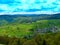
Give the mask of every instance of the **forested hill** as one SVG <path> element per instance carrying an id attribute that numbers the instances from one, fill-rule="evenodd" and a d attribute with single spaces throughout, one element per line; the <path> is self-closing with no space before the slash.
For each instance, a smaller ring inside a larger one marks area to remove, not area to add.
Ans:
<path id="1" fill-rule="evenodd" d="M 14 22 L 16 18 L 18 21 L 18 19 L 23 20 L 27 21 L 25 20 L 33 21 L 46 19 L 60 19 L 60 14 L 50 14 L 52 15 L 48 14 L 20 14 L 8 15 L 4 14 L 6 15 L 0 15 L 0 21 L 3 20 L 7 21 L 8 22 Z"/>

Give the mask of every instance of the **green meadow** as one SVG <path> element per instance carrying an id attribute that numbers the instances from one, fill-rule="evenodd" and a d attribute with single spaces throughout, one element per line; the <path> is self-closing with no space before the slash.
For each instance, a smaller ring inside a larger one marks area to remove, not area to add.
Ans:
<path id="1" fill-rule="evenodd" d="M 60 28 L 60 19 L 54 19 L 50 20 L 37 20 L 36 22 L 28 23 L 19 23 L 15 22 L 17 23 L 4 24 L 1 26 L 0 27 L 0 36 L 4 36 L 13 37 L 24 37 L 25 35 L 29 35 L 31 33 L 30 30 L 31 29 L 36 30 L 39 28 L 40 29 L 49 28 L 53 26 L 57 26 L 55 27 Z M 34 28 L 35 28 L 36 29 L 34 29 Z M 59 30 L 60 30 L 60 29 L 59 28 Z"/>

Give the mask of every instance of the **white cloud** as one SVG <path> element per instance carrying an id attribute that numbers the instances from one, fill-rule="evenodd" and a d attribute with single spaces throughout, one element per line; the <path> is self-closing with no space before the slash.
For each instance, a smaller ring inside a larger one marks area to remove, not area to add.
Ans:
<path id="1" fill-rule="evenodd" d="M 4 12 L 0 13 L 0 15 L 7 14 L 13 15 L 14 14 L 55 14 L 59 12 L 55 12 L 51 11 L 53 12 L 49 11 L 37 11 L 35 12 L 7 12 L 9 13 L 6 12 L 2 13 Z"/>
<path id="2" fill-rule="evenodd" d="M 8 10 L 8 6 L 5 4 L 0 4 L 0 9 L 4 10 Z"/>
<path id="3" fill-rule="evenodd" d="M 50 11 L 53 12 L 51 11 L 60 12 L 59 9 L 60 11 L 60 0 L 14 0 L 14 3 L 8 4 L 9 3 L 5 4 L 0 4 L 0 9 L 3 10 L 5 11 L 3 12 L 13 12 L 17 9 L 18 9 L 17 12 L 21 9 L 25 11 L 30 9 L 39 9 L 40 11 L 44 11 L 42 12 L 46 11 Z M 38 2 L 40 3 L 35 3 Z M 55 3 L 55 4 L 54 5 L 54 3 Z M 38 11 L 38 10 L 37 10 L 37 11 Z"/>

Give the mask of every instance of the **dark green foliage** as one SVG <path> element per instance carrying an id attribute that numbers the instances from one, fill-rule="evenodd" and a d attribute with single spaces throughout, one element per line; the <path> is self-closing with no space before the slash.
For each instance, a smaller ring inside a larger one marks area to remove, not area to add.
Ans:
<path id="1" fill-rule="evenodd" d="M 41 35 L 39 34 L 38 34 L 34 36 L 34 40 L 36 41 L 37 45 L 42 45 L 43 43 L 43 39 Z"/>
<path id="2" fill-rule="evenodd" d="M 0 42 L 1 44 L 12 45 L 60 45 L 60 32 L 57 33 L 53 34 L 55 33 L 49 34 L 42 34 L 44 35 L 37 34 L 33 37 L 31 39 L 19 38 L 14 37 L 10 38 L 8 37 L 4 37 L 0 36 Z"/>
<path id="3" fill-rule="evenodd" d="M 34 39 L 30 40 L 27 40 L 27 41 L 22 44 L 24 45 L 37 45 L 37 44 Z"/>
<path id="4" fill-rule="evenodd" d="M 21 38 L 20 38 L 18 42 L 18 45 L 23 45 L 24 43 L 25 41 L 26 43 L 27 39 Z"/>
<path id="5" fill-rule="evenodd" d="M 17 45 L 18 43 L 17 44 L 18 40 L 18 39 L 14 37 L 12 38 L 10 38 L 8 45 Z"/>
<path id="6" fill-rule="evenodd" d="M 8 44 L 9 40 L 9 38 L 7 37 L 0 36 L 0 43 L 4 44 Z"/>

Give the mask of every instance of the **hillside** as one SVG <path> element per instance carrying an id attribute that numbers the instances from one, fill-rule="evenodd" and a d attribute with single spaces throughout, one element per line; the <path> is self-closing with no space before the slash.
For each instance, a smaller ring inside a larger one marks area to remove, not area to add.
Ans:
<path id="1" fill-rule="evenodd" d="M 60 45 L 60 39 L 59 41 L 60 35 L 60 14 L 55 14 L 51 15 L 45 14 L 34 15 L 36 14 L 32 15 L 22 15 L 19 14 L 15 15 L 0 15 L 0 45 L 3 45 L 1 44 L 6 45 L 52 45 L 59 44 Z M 56 42 L 56 43 L 55 44 L 55 42 Z M 59 43 L 58 44 L 58 42 L 59 42 Z"/>
<path id="2" fill-rule="evenodd" d="M 31 21 L 29 22 L 33 21 L 32 22 L 39 20 L 43 20 L 47 19 L 45 20 L 54 19 L 60 19 L 60 14 L 50 14 L 52 15 L 46 14 L 28 14 L 30 15 L 26 14 L 17 14 L 15 15 L 0 15 L 0 21 L 4 20 L 8 22 L 8 23 L 12 22 L 16 22 L 17 19 L 18 21 L 18 18 L 20 22 L 20 20 L 24 21 L 22 20 L 27 21 Z M 15 19 L 16 19 L 16 20 L 15 20 Z"/>
<path id="3" fill-rule="evenodd" d="M 57 28 L 60 28 L 60 14 L 53 14 L 53 15 L 48 15 L 48 14 L 39 14 L 39 15 L 34 14 L 33 16 L 32 14 L 27 15 L 27 14 L 24 15 L 22 14 L 21 16 L 20 14 L 16 14 L 16 15 L 0 15 L 0 31 L 2 31 L 2 32 L 0 32 L 1 35 L 5 35 L 5 33 L 6 33 L 7 36 L 9 34 L 9 35 L 15 35 L 16 32 L 16 35 L 19 35 L 18 33 L 22 34 L 20 36 L 27 35 L 27 33 L 30 34 L 30 32 L 29 31 L 31 28 L 32 30 L 39 30 L 40 31 L 40 33 L 42 33 L 41 30 L 43 30 L 44 33 L 46 33 L 44 32 L 46 30 L 48 32 L 47 30 L 49 30 L 50 32 L 51 28 L 54 28 L 57 27 Z M 3 31 L 5 32 L 4 34 L 2 34 Z M 11 33 L 12 30 L 14 31 Z M 18 32 L 18 31 L 21 31 L 21 32 Z M 7 32 L 5 32 L 5 31 L 7 31 Z M 17 31 L 17 34 L 16 31 Z M 26 33 L 25 33 L 26 30 Z M 28 25 L 30 25 L 28 26 Z M 6 30 L 4 31 L 4 30 Z M 35 28 L 35 29 L 34 29 Z"/>

